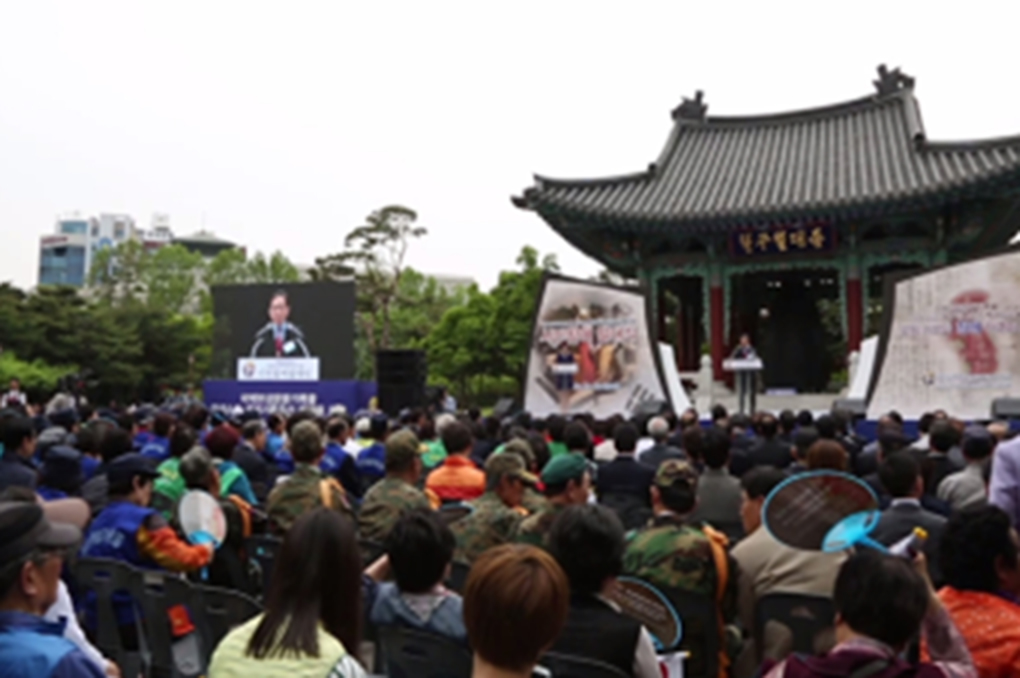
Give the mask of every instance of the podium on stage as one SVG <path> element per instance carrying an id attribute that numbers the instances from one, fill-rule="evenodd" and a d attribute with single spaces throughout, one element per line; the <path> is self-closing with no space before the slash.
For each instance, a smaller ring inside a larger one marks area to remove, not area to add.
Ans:
<path id="1" fill-rule="evenodd" d="M 756 406 L 757 380 L 757 375 L 763 368 L 763 363 L 760 358 L 731 358 L 723 361 L 723 370 L 734 373 L 738 394 L 739 409 L 740 413 L 753 414 Z M 745 411 L 745 404 L 749 400 L 750 409 Z"/>

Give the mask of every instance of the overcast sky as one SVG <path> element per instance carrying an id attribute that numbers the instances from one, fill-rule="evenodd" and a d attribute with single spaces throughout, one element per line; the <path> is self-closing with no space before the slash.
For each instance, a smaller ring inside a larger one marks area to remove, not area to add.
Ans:
<path id="1" fill-rule="evenodd" d="M 425 272 L 469 275 L 488 288 L 526 243 L 557 255 L 566 273 L 586 277 L 599 267 L 565 243 L 534 214 L 517 210 L 508 199 L 532 183 L 532 172 L 557 177 L 593 177 L 641 170 L 657 157 L 670 129 L 669 111 L 685 96 L 703 88 L 711 115 L 748 114 L 835 103 L 871 93 L 875 67 L 883 61 L 914 76 L 929 139 L 961 139 L 1020 134 L 1016 31 L 1020 4 L 1013 2 L 666 2 L 567 0 L 356 2 L 181 0 L 170 2 L 0 0 L 0 279 L 31 287 L 37 278 L 39 236 L 51 232 L 58 213 L 127 212 L 147 227 L 153 212 L 167 212 L 178 235 L 205 228 L 256 251 L 281 250 L 299 264 L 342 248 L 343 235 L 373 209 L 394 202 L 414 208 L 430 235 L 413 246 L 409 263 Z"/>

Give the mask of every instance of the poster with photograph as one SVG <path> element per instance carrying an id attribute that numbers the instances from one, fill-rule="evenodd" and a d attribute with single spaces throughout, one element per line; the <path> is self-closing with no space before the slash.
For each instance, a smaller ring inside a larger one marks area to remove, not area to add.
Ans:
<path id="1" fill-rule="evenodd" d="M 524 408 L 536 415 L 589 413 L 601 419 L 616 414 L 629 415 L 641 403 L 650 400 L 668 400 L 659 368 L 656 344 L 650 340 L 645 298 L 640 291 L 550 276 L 546 278 L 537 311 L 527 369 Z"/>
<path id="2" fill-rule="evenodd" d="M 873 419 L 894 408 L 909 419 L 916 419 L 926 412 L 941 408 L 962 419 L 988 418 L 993 399 L 1017 394 L 1020 371 L 1020 250 L 1013 250 L 980 259 L 924 272 L 896 282 L 892 294 L 891 318 L 884 336 L 867 416 Z"/>

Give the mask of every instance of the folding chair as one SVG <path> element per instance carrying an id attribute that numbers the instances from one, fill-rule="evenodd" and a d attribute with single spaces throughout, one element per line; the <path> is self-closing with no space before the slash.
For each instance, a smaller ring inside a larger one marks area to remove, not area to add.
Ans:
<path id="1" fill-rule="evenodd" d="M 260 570 L 262 585 L 262 595 L 264 596 L 268 591 L 271 580 L 276 553 L 283 540 L 267 535 L 252 535 L 246 539 L 245 546 L 249 563 L 253 563 Z"/>
<path id="2" fill-rule="evenodd" d="M 681 650 L 689 653 L 685 665 L 685 676 L 692 678 L 714 678 L 718 672 L 718 659 L 721 642 L 719 626 L 719 613 L 714 599 L 709 596 L 698 595 L 674 589 L 660 589 L 642 579 L 628 576 L 618 578 L 619 584 L 613 598 L 624 613 L 641 622 L 653 636 L 659 653 Z"/>
<path id="3" fill-rule="evenodd" d="M 382 644 L 386 675 L 390 678 L 470 678 L 472 671 L 472 654 L 466 647 L 452 640 L 439 635 L 399 626 L 388 626 L 377 629 Z"/>
<path id="4" fill-rule="evenodd" d="M 138 675 L 142 669 L 142 657 L 138 650 L 125 648 L 121 638 L 113 601 L 114 593 L 131 594 L 132 582 L 137 570 L 124 562 L 112 559 L 96 558 L 80 558 L 73 564 L 72 571 L 77 587 L 95 600 L 96 614 L 95 645 L 105 656 L 111 659 L 124 671 L 124 675 Z"/>
<path id="5" fill-rule="evenodd" d="M 151 678 L 196 678 L 203 675 L 206 667 L 203 658 L 209 653 L 202 646 L 202 641 L 195 622 L 195 611 L 190 607 L 193 597 L 192 588 L 187 580 L 176 574 L 157 571 L 137 571 L 132 581 L 132 593 L 142 611 L 142 624 L 145 640 L 151 653 Z M 191 629 L 177 629 L 182 633 L 175 639 L 172 617 L 184 621 L 184 614 L 191 622 Z"/>
<path id="6" fill-rule="evenodd" d="M 207 663 L 213 651 L 229 631 L 258 615 L 262 610 L 262 606 L 252 598 L 242 593 L 222 588 L 203 585 L 192 585 L 192 609 L 193 613 L 203 641 L 203 649 Z"/>
<path id="7" fill-rule="evenodd" d="M 459 593 L 463 592 L 470 569 L 470 565 L 455 560 L 451 565 L 451 573 L 446 583 L 446 587 Z"/>
<path id="8" fill-rule="evenodd" d="M 756 602 L 753 634 L 758 662 L 762 659 L 765 648 L 765 627 L 768 622 L 776 622 L 786 627 L 792 635 L 792 652 L 816 655 L 816 642 L 820 634 L 834 627 L 835 610 L 833 601 L 829 598 L 816 596 L 786 593 L 774 593 L 762 597 Z"/>
<path id="9" fill-rule="evenodd" d="M 627 678 L 628 674 L 621 671 L 616 667 L 601 661 L 579 656 L 549 652 L 542 656 L 539 661 L 539 665 L 549 670 L 554 678 Z"/>

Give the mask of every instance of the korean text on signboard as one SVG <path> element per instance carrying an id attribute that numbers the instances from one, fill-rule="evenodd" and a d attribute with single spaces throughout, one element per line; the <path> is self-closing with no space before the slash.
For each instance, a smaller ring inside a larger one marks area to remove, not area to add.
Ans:
<path id="1" fill-rule="evenodd" d="M 836 230 L 831 224 L 821 223 L 778 226 L 761 230 L 747 230 L 730 233 L 730 250 L 735 257 L 747 257 L 776 255 L 780 256 L 793 253 L 830 252 L 836 247 Z"/>

